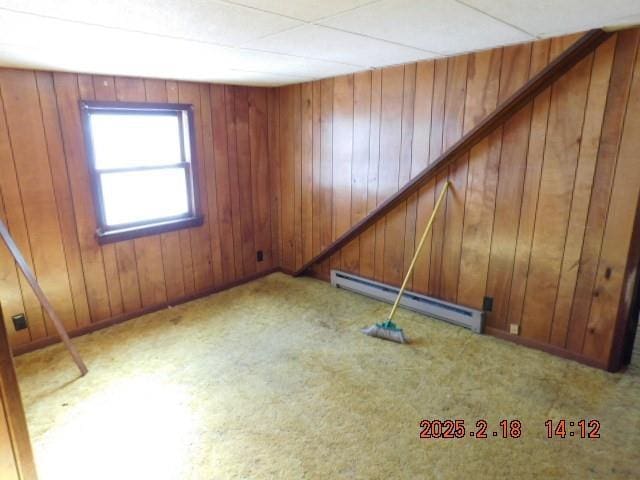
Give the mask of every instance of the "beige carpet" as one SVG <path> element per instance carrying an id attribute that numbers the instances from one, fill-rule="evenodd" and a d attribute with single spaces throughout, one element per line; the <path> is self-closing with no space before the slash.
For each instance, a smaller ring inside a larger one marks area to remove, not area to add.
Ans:
<path id="1" fill-rule="evenodd" d="M 294 279 L 278 273 L 257 281 L 201 300 L 153 314 L 75 340 L 91 371 L 87 377 L 78 380 L 75 367 L 59 345 L 17 358 L 18 370 L 41 480 L 288 478 L 381 478 L 640 478 L 640 369 L 634 367 L 623 374 L 610 374 L 401 310 L 397 320 L 414 342 L 406 347 L 361 335 L 358 328 L 384 319 L 388 306 L 308 278 Z M 479 418 L 489 423 L 488 439 L 418 439 L 419 423 L 421 419 L 464 419 L 469 433 Z M 545 419 L 596 419 L 601 422 L 600 439 L 546 439 Z M 524 428 L 520 439 L 491 437 L 501 419 L 520 419 Z"/>

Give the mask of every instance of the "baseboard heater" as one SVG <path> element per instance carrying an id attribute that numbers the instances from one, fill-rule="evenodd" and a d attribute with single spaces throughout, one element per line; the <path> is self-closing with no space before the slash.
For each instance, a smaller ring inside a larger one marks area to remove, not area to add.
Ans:
<path id="1" fill-rule="evenodd" d="M 485 316 L 483 311 L 478 310 L 458 305 L 406 290 L 399 305 L 430 317 L 439 319 L 468 329 L 479 334 L 483 331 Z M 394 302 L 400 288 L 395 287 L 337 270 L 331 270 L 331 284 L 335 287 L 347 290 L 390 303 Z"/>

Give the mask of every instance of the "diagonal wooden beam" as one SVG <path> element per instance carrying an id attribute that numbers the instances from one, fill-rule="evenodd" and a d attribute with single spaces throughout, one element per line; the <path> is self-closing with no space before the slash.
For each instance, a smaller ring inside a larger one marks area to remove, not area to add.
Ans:
<path id="1" fill-rule="evenodd" d="M 584 35 L 537 74 L 511 96 L 502 103 L 489 115 L 398 191 L 379 205 L 371 212 L 314 257 L 292 274 L 298 277 L 315 264 L 324 260 L 338 251 L 406 199 L 444 167 L 451 163 L 482 140 L 489 134 L 504 123 L 545 89 L 593 51 L 613 34 L 600 29 L 594 29 Z"/>
<path id="2" fill-rule="evenodd" d="M 36 277 L 15 243 L 4 223 L 0 219 L 0 237 L 4 242 L 23 274 L 55 328 L 59 336 L 66 347 L 81 373 L 82 376 L 86 375 L 88 369 L 71 341 L 63 324 L 38 283 Z"/>

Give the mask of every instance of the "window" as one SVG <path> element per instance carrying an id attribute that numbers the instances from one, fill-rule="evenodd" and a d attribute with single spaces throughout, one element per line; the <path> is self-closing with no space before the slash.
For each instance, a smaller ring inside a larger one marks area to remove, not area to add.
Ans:
<path id="1" fill-rule="evenodd" d="M 98 222 L 97 235 L 100 244 L 133 238 L 202 224 L 202 218 L 198 213 L 193 177 L 193 118 L 191 105 L 178 104 L 140 104 L 116 102 L 88 102 L 81 102 L 90 169 Z"/>

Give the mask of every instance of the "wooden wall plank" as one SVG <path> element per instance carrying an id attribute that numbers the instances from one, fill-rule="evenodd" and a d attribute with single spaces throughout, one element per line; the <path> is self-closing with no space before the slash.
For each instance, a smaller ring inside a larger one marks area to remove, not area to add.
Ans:
<path id="1" fill-rule="evenodd" d="M 193 166 L 194 180 L 198 187 L 197 192 L 201 215 L 204 217 L 204 224 L 200 226 L 181 231 L 181 235 L 189 233 L 190 237 L 192 265 L 194 288 L 194 292 L 201 292 L 211 288 L 213 284 L 213 274 L 210 243 L 207 183 L 205 177 L 204 155 L 205 151 L 203 144 L 202 110 L 199 84 L 187 82 L 178 82 L 178 98 L 180 102 L 193 105 L 195 145 L 195 162 Z M 191 271 L 187 275 L 189 281 L 185 284 L 190 286 Z M 246 125 L 246 117 L 243 117 Z M 246 140 L 248 145 L 248 134 Z"/>
<path id="2" fill-rule="evenodd" d="M 58 215 L 62 236 L 63 245 L 76 320 L 78 326 L 84 326 L 89 325 L 91 320 L 90 316 L 79 245 L 75 225 L 74 211 L 66 166 L 65 154 L 63 146 L 52 74 L 45 72 L 36 72 L 36 78 L 49 159 Z"/>
<path id="3" fill-rule="evenodd" d="M 440 293 L 444 299 L 455 302 L 457 294 L 460 259 L 466 195 L 468 163 L 468 155 L 464 155 L 449 169 L 449 179 L 452 188 L 447 191 L 446 206 L 447 213 L 444 232 L 444 242 L 442 252 L 441 288 Z M 443 141 L 445 150 L 462 137 L 463 132 L 469 55 L 460 55 L 449 60 L 447 88 L 445 103 L 446 103 L 444 135 Z"/>
<path id="4" fill-rule="evenodd" d="M 572 309 L 567 344 L 569 351 L 582 352 L 591 305 L 595 284 L 599 257 L 604 233 L 607 211 L 612 188 L 616 161 L 626 109 L 628 103 L 633 72 L 633 63 L 637 53 L 640 36 L 640 29 L 619 32 L 614 57 L 611 78 L 607 98 L 596 167 L 592 189 L 589 210 Z"/>
<path id="5" fill-rule="evenodd" d="M 447 86 L 448 59 L 436 59 L 435 64 L 431 127 L 429 149 L 429 164 L 440 156 L 443 151 L 445 108 L 445 101 Z M 427 289 L 427 293 L 437 296 L 440 294 L 440 285 L 442 258 L 442 250 L 444 231 L 444 221 L 446 217 L 446 201 L 442 206 L 443 214 L 435 217 L 431 233 L 431 248 L 429 258 L 429 277 Z M 424 193 L 434 198 L 424 198 L 428 205 L 434 205 L 436 196 L 442 189 L 448 174 L 448 169 L 445 174 L 439 173 L 434 182 L 435 190 Z"/>
<path id="6" fill-rule="evenodd" d="M 522 201 L 514 261 L 513 276 L 507 315 L 503 318 L 502 327 L 506 329 L 507 324 L 513 324 L 520 325 L 530 264 L 530 257 L 539 193 L 540 182 L 546 137 L 550 101 L 551 89 L 547 89 L 533 100 L 525 176 L 523 188 Z M 549 60 L 551 40 L 546 40 L 533 43 L 529 73 L 530 77 L 547 64 Z"/>
<path id="7" fill-rule="evenodd" d="M 314 254 L 320 250 L 321 240 L 321 222 L 320 218 L 321 210 L 321 167 L 322 161 L 321 144 L 321 82 L 317 81 L 311 83 L 312 91 L 311 121 L 312 121 L 312 209 L 311 233 L 312 235 L 311 241 L 312 245 L 311 249 Z"/>
<path id="8" fill-rule="evenodd" d="M 577 277 L 578 268 L 586 224 L 595 169 L 606 100 L 606 95 L 609 85 L 616 37 L 612 37 L 595 52 L 590 80 L 584 123 L 581 134 L 578 164 L 575 178 L 569 223 L 566 236 L 561 270 L 553 316 L 550 340 L 552 344 L 564 347 L 568 330 L 570 313 Z"/>
<path id="9" fill-rule="evenodd" d="M 184 286 L 182 256 L 180 246 L 180 233 L 175 231 L 165 233 L 160 235 L 160 239 L 162 263 L 162 269 L 165 287 L 166 299 L 169 303 L 185 295 Z M 167 82 L 163 80 L 151 79 L 145 79 L 145 85 L 146 99 L 150 102 L 168 102 Z"/>
<path id="10" fill-rule="evenodd" d="M 293 134 L 295 138 L 293 152 L 293 171 L 294 213 L 294 239 L 293 237 L 295 269 L 299 268 L 302 264 L 302 164 L 302 156 L 301 101 L 301 84 L 292 86 L 294 98 L 293 112 Z"/>
<path id="11" fill-rule="evenodd" d="M 292 87 L 288 87 L 281 90 L 280 119 L 280 135 L 282 140 L 281 153 L 281 168 L 282 206 L 281 210 L 282 220 L 282 255 L 281 259 L 283 267 L 291 270 L 295 269 L 295 222 L 294 217 L 296 216 L 295 207 L 295 147 L 300 137 L 295 135 L 295 129 L 293 123 L 294 112 L 296 108 L 296 90 Z"/>
<path id="12" fill-rule="evenodd" d="M 112 316 L 124 313 L 124 308 L 117 253 L 115 244 L 108 244 L 101 247 L 110 302 Z M 97 76 L 93 77 L 93 86 L 89 85 L 87 81 L 88 76 L 83 76 L 83 81 L 79 83 L 81 96 L 88 100 L 111 101 L 116 101 L 115 84 L 115 78 L 106 76 Z"/>
<path id="13" fill-rule="evenodd" d="M 270 184 L 271 226 L 272 254 L 274 265 L 281 265 L 281 206 L 280 197 L 281 193 L 280 174 L 280 127 L 279 123 L 280 89 L 269 89 L 268 94 L 268 121 Z"/>
<path id="14" fill-rule="evenodd" d="M 313 158 L 314 140 L 313 135 L 314 131 L 313 116 L 313 83 L 306 83 L 301 86 L 301 246 L 303 263 L 312 258 L 313 252 L 313 198 L 314 192 L 313 175 L 314 163 Z"/>
<path id="15" fill-rule="evenodd" d="M 469 158 L 467 189 L 460 259 L 460 267 L 457 297 L 459 303 L 480 309 L 486 286 L 496 194 L 501 141 L 499 132 L 482 141 L 470 151 Z M 491 50 L 472 55 L 469 60 L 464 120 L 464 132 L 470 129 L 497 107 L 502 50 Z"/>
<path id="16" fill-rule="evenodd" d="M 370 123 L 368 168 L 367 183 L 367 214 L 379 203 L 378 194 L 378 180 L 380 148 L 379 150 L 380 130 L 381 106 L 381 70 L 374 70 L 371 74 L 371 102 Z M 369 278 L 373 278 L 375 273 L 376 233 L 376 228 L 374 227 L 369 229 L 360 236 L 360 259 L 359 263 L 360 269 L 360 274 Z"/>
<path id="17" fill-rule="evenodd" d="M 521 334 L 525 337 L 547 342 L 549 338 L 554 306 L 556 297 L 572 199 L 574 192 L 574 186 L 589 79 L 593 57 L 589 56 L 553 85 L 551 92 L 551 98 L 538 205 L 531 254 L 531 262 L 521 325 Z"/>
<path id="18" fill-rule="evenodd" d="M 336 77 L 334 84 L 333 113 L 332 169 L 333 187 L 332 232 L 332 240 L 334 240 L 347 230 L 351 225 L 351 180 L 353 145 L 354 97 L 354 80 L 352 75 Z M 350 257 L 343 258 L 343 251 L 338 256 L 340 262 L 335 267 L 352 270 L 353 265 L 346 264 Z"/>
<path id="19" fill-rule="evenodd" d="M 59 315 L 66 329 L 71 330 L 77 326 L 63 246 L 61 230 L 59 225 L 44 127 L 41 115 L 34 115 L 30 112 L 41 112 L 38 89 L 34 72 L 19 70 L 5 70 L 0 73 L 0 82 L 5 114 L 15 166 L 16 177 L 21 194 L 21 198 L 34 272 L 40 285 Z M 55 330 L 48 317 L 45 329 L 46 334 L 53 335 Z"/>
<path id="20" fill-rule="evenodd" d="M 30 439 L 19 387 L 7 333 L 4 328 L 5 324 L 2 320 L 3 314 L 0 308 L 0 478 L 9 480 L 13 478 L 21 480 L 36 480 L 37 476 Z"/>
<path id="21" fill-rule="evenodd" d="M 65 73 L 54 73 L 54 83 L 58 106 L 62 133 L 76 221 L 76 227 L 79 242 L 89 306 L 92 323 L 109 318 L 112 314 L 103 258 L 102 251 L 96 241 L 95 236 L 96 220 L 92 197 L 82 129 L 78 104 L 80 97 L 78 87 L 78 79 L 76 75 Z"/>
<path id="22" fill-rule="evenodd" d="M 402 129 L 399 174 L 399 188 L 411 179 L 414 170 L 413 161 L 414 113 L 417 82 L 417 64 L 405 64 L 403 95 L 402 120 L 401 129 Z M 416 230 L 416 213 L 415 204 L 410 201 L 416 198 L 411 198 L 405 202 L 403 219 L 404 225 L 404 234 L 403 262 L 400 283 L 404 278 L 414 255 Z M 407 288 L 412 288 L 412 276 L 408 279 Z"/>
<path id="23" fill-rule="evenodd" d="M 371 98 L 371 72 L 359 72 L 354 75 L 353 130 L 351 176 L 351 223 L 356 222 L 365 216 L 367 212 L 367 203 L 370 148 Z M 355 273 L 360 273 L 360 237 L 343 250 L 342 255 L 344 268 Z"/>
<path id="24" fill-rule="evenodd" d="M 209 85 L 200 84 L 201 116 L 202 146 L 199 157 L 200 161 L 200 166 L 206 187 L 208 232 L 205 228 L 203 234 L 205 243 L 209 243 L 210 250 L 211 272 L 213 276 L 208 284 L 218 286 L 224 283 L 220 234 L 220 229 L 218 217 L 217 191 L 217 180 L 214 163 L 211 101 Z M 268 207 L 268 202 L 264 205 Z"/>
<path id="25" fill-rule="evenodd" d="M 235 257 L 240 255 L 240 250 L 236 251 L 236 236 L 233 231 L 235 227 L 231 191 L 233 187 L 230 182 L 229 165 L 229 159 L 228 154 L 229 150 L 228 141 L 226 100 L 225 87 L 220 85 L 210 85 L 212 108 L 212 125 L 215 172 L 217 183 L 215 192 L 218 208 L 218 214 L 222 260 L 223 281 L 226 283 L 242 275 L 242 269 L 236 270 L 237 264 Z"/>
<path id="26" fill-rule="evenodd" d="M 18 273 L 15 261 L 10 253 L 3 243 L 0 247 L 0 292 L 2 292 L 2 307 L 5 313 L 3 320 L 11 345 L 22 345 L 31 342 L 31 337 L 29 329 L 16 331 L 10 318 L 14 315 L 25 312 L 25 304 L 23 300 L 21 288 L 18 277 Z M 3 223 L 7 224 L 4 202 L 0 190 L 0 219 Z M 2 149 L 2 141 L 0 140 L 0 156 L 4 153 Z M 2 138 L 2 133 L 0 130 L 0 139 Z"/>
<path id="27" fill-rule="evenodd" d="M 612 342 L 616 324 L 628 315 L 634 292 L 638 264 L 628 264 L 629 252 L 633 242 L 638 242 L 639 238 L 633 238 L 634 223 L 628 220 L 637 216 L 638 202 L 640 198 L 640 168 L 638 168 L 638 153 L 640 149 L 640 74 L 640 60 L 637 52 L 634 64 L 631 87 L 618 152 L 612 189 L 594 287 L 594 293 L 584 340 L 583 353 L 590 358 L 595 359 L 606 365 L 610 361 Z"/>
<path id="28" fill-rule="evenodd" d="M 399 189 L 400 159 L 402 139 L 402 109 L 404 102 L 404 66 L 385 68 L 382 73 L 382 96 L 381 105 L 382 110 L 380 128 L 380 163 L 378 189 L 378 196 L 385 200 Z M 391 212 L 386 217 L 384 233 L 382 277 L 386 283 L 398 284 L 402 281 L 403 265 L 406 204 L 402 204 Z"/>
<path id="29" fill-rule="evenodd" d="M 420 171 L 428 166 L 430 155 L 430 142 L 432 122 L 431 118 L 434 89 L 435 61 L 427 61 L 417 63 L 416 78 L 416 90 L 414 112 L 414 130 L 412 150 L 412 178 Z M 408 217 L 412 215 L 411 209 L 415 209 L 415 238 L 419 238 L 426 226 L 433 204 L 433 186 L 431 183 L 421 189 L 407 201 L 407 207 Z M 432 240 L 430 233 L 416 262 L 412 279 L 412 289 L 426 294 L 428 288 L 429 270 Z"/>
<path id="30" fill-rule="evenodd" d="M 237 141 L 239 196 L 240 202 L 242 254 L 244 275 L 253 274 L 256 270 L 256 256 L 255 241 L 253 233 L 253 221 L 254 217 L 252 193 L 252 179 L 250 149 L 248 92 L 246 87 L 237 87 L 235 99 L 236 116 L 237 122 L 236 127 Z"/>
<path id="31" fill-rule="evenodd" d="M 320 118 L 321 150 L 320 184 L 320 248 L 322 249 L 331 243 L 333 230 L 332 224 L 333 200 L 333 196 L 332 192 L 333 188 L 333 171 L 332 160 L 333 150 L 332 146 L 333 140 L 333 113 L 334 79 L 321 80 L 320 93 L 320 102 L 321 114 Z M 327 261 L 320 265 L 320 273 L 328 279 L 329 271 L 329 265 Z M 286 190 L 283 184 L 283 192 Z M 283 216 L 283 228 L 285 218 Z"/>
<path id="32" fill-rule="evenodd" d="M 237 135 L 237 115 L 235 109 L 236 104 L 235 97 L 237 93 L 236 87 L 227 86 L 224 88 L 225 94 L 226 121 L 227 123 L 227 146 L 228 172 L 230 188 L 232 220 L 233 228 L 234 258 L 236 275 L 244 275 L 243 251 L 242 238 L 242 224 L 240 206 L 240 200 L 238 170 Z"/>
<path id="33" fill-rule="evenodd" d="M 512 266 L 514 261 L 526 160 L 531 114 L 531 106 L 528 105 L 506 122 L 503 128 L 501 154 L 498 175 L 498 182 L 487 284 L 486 295 L 494 298 L 493 309 L 487 316 L 487 323 L 493 327 L 504 328 L 506 315 L 508 308 L 508 296 L 501 293 L 510 291 L 512 280 Z M 505 47 L 503 52 L 499 96 L 499 102 L 504 101 L 527 80 L 529 72 L 531 44 Z"/>
<path id="34" fill-rule="evenodd" d="M 251 88 L 249 92 L 249 126 L 251 161 L 252 197 L 254 218 L 252 227 L 255 234 L 255 249 L 262 251 L 265 256 L 263 261 L 257 264 L 257 271 L 266 271 L 274 266 L 271 251 L 271 219 L 269 191 L 270 178 L 269 172 L 267 92 L 263 89 Z"/>

